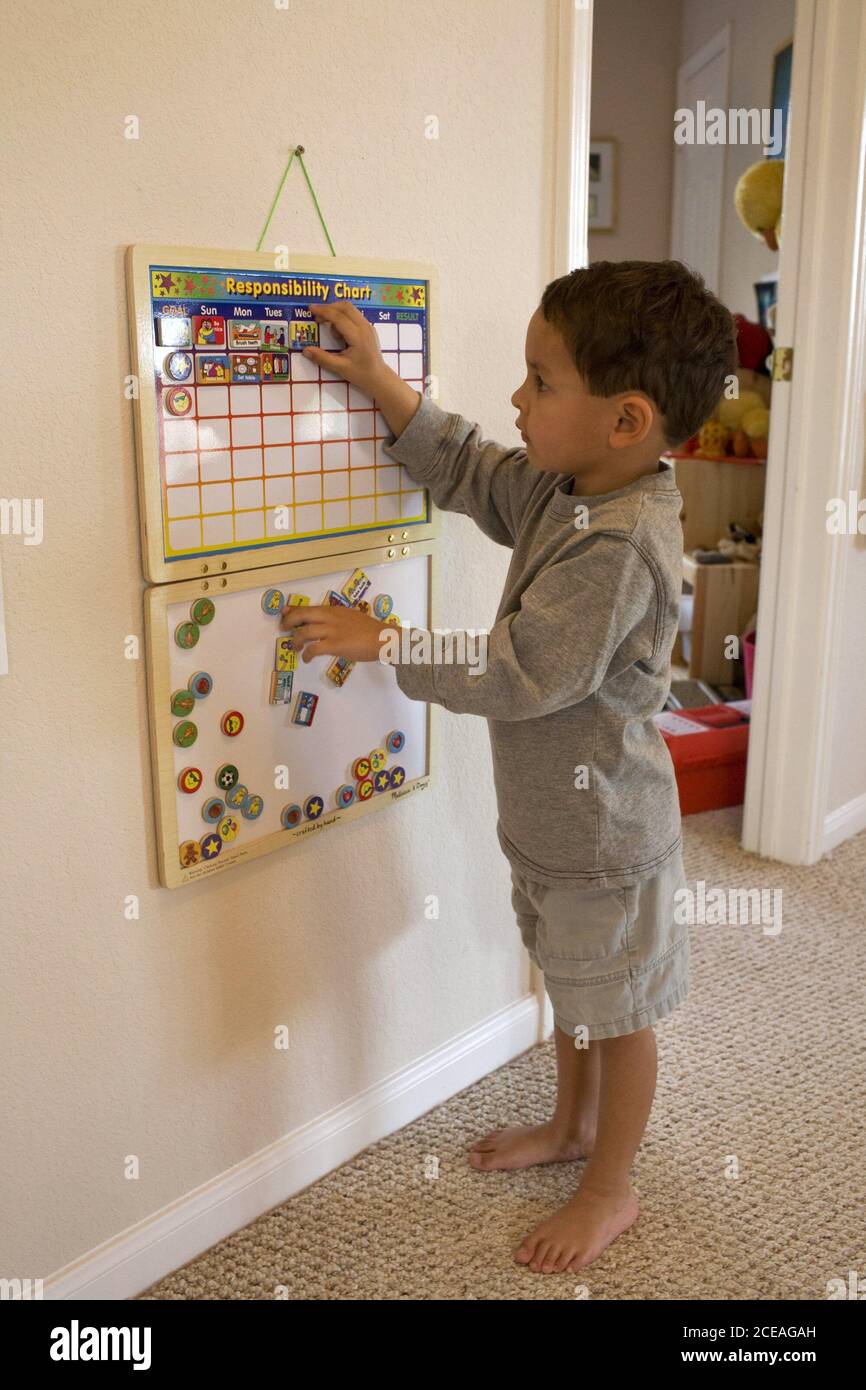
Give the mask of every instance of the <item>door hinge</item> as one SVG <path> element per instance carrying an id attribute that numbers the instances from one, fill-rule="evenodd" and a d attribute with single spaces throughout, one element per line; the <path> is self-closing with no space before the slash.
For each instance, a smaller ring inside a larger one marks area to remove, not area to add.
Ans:
<path id="1" fill-rule="evenodd" d="M 777 381 L 790 381 L 792 377 L 794 353 L 793 347 L 776 347 L 773 354 L 772 380 Z"/>

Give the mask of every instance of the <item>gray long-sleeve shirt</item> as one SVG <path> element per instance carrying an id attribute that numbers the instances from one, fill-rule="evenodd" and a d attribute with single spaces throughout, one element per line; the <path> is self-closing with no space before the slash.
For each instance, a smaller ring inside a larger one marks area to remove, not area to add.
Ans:
<path id="1" fill-rule="evenodd" d="M 416 413 L 397 440 L 390 434 L 383 449 L 429 491 L 437 507 L 470 516 L 487 536 L 513 551 L 496 619 L 487 639 L 487 669 L 480 675 L 464 662 L 397 662 L 398 687 L 410 698 L 439 704 L 453 712 L 481 715 L 488 719 L 498 811 L 497 837 L 507 858 L 523 875 L 550 886 L 620 887 L 651 875 L 682 844 L 678 793 L 670 755 L 652 716 L 662 709 L 670 686 L 670 653 L 677 630 L 682 570 L 681 497 L 669 466 L 606 495 L 574 496 L 572 475 L 540 471 L 528 462 L 524 448 L 506 448 L 482 438 L 479 426 L 423 397 Z"/>

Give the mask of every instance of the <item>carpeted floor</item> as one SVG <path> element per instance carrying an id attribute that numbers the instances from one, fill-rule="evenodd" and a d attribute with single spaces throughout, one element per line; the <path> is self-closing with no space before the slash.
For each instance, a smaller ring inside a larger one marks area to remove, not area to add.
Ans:
<path id="1" fill-rule="evenodd" d="M 783 889 L 783 929 L 777 937 L 763 934 L 760 925 L 692 927 L 692 986 L 687 1004 L 657 1026 L 659 1078 L 654 1108 L 632 1174 L 643 1204 L 639 1221 L 581 1274 L 537 1275 L 514 1263 L 511 1254 L 531 1227 L 574 1192 L 582 1163 L 484 1174 L 471 1170 L 464 1155 L 474 1137 L 507 1123 L 543 1121 L 556 1097 L 553 1042 L 537 1046 L 268 1213 L 138 1296 L 159 1300 L 274 1299 L 276 1285 L 286 1285 L 290 1300 L 572 1300 L 582 1284 L 592 1299 L 824 1299 L 831 1278 L 866 1277 L 866 1158 L 864 1004 L 866 969 L 866 832 L 811 868 L 784 867 L 744 853 L 738 845 L 741 807 L 685 820 L 685 866 L 689 884 Z M 429 1154 L 440 1162 L 436 1180 L 424 1176 Z M 739 1176 L 727 1176 L 734 1155 Z"/>

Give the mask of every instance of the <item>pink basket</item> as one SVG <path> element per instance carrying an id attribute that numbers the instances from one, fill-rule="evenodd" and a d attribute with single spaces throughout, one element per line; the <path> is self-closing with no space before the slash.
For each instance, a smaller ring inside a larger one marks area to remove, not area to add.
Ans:
<path id="1" fill-rule="evenodd" d="M 756 643 L 756 635 L 754 631 L 743 637 L 743 658 L 746 699 L 752 699 L 752 690 Z"/>

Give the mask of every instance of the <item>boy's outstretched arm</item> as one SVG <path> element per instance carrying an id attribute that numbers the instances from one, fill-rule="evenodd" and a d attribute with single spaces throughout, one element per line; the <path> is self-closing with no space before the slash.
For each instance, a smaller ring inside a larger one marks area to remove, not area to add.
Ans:
<path id="1" fill-rule="evenodd" d="M 385 638 L 400 689 L 410 698 L 439 704 L 454 713 L 472 713 L 496 720 L 514 721 L 541 717 L 582 701 L 594 692 L 608 674 L 655 656 L 660 633 L 658 593 L 650 566 L 627 538 L 613 533 L 599 533 L 587 538 L 571 557 L 541 571 L 521 596 L 521 607 L 495 624 L 485 643 L 458 631 L 441 637 L 439 652 L 431 640 L 431 655 L 418 643 L 421 660 L 413 659 L 412 650 L 418 639 L 407 641 L 397 628 Z"/>
<path id="2" fill-rule="evenodd" d="M 454 413 L 445 412 L 429 397 L 421 396 L 384 363 L 374 326 L 352 305 L 317 306 L 310 305 L 318 320 L 329 323 L 345 340 L 348 348 L 336 353 L 317 348 L 304 349 L 308 357 L 375 400 L 392 433 L 382 450 L 396 462 L 404 465 L 414 480 L 428 489 L 436 506 L 469 516 L 492 539 L 506 546 L 513 546 L 520 519 L 534 490 L 544 485 L 546 475 L 530 465 L 522 448 L 507 448 L 482 438 L 479 426 Z"/>

